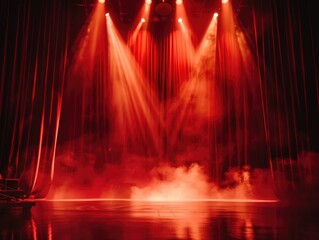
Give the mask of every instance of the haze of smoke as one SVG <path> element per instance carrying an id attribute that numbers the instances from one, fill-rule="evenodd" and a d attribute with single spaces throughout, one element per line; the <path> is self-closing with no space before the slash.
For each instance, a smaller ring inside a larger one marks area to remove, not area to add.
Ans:
<path id="1" fill-rule="evenodd" d="M 84 154 L 78 157 L 73 151 L 67 151 L 58 155 L 56 161 L 56 175 L 47 198 L 124 198 L 165 201 L 171 201 L 201 199 L 256 199 L 260 198 L 265 199 L 275 199 L 271 177 L 269 170 L 265 169 L 251 169 L 247 166 L 240 168 L 233 168 L 226 172 L 224 180 L 218 184 L 211 182 L 205 173 L 203 167 L 196 163 L 190 164 L 189 167 L 183 165 L 176 167 L 166 164 L 155 165 L 157 159 L 147 158 L 131 154 L 126 154 L 122 156 L 122 161 L 117 164 L 113 164 L 109 163 L 96 168 L 96 156 L 91 154 Z"/>

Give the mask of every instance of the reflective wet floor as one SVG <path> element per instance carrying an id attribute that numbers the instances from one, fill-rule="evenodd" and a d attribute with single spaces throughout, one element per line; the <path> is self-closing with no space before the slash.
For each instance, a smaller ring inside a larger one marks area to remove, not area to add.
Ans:
<path id="1" fill-rule="evenodd" d="M 158 202 L 98 200 L 92 201 L 85 200 L 81 201 L 38 201 L 28 214 L 18 210 L 0 212 L 0 239 L 114 239 L 118 240 L 135 239 L 227 239 L 276 239 L 280 240 L 305 239 L 319 239 L 319 219 L 317 210 L 296 206 L 288 206 L 278 202 L 229 202 L 207 201 L 179 202 Z"/>

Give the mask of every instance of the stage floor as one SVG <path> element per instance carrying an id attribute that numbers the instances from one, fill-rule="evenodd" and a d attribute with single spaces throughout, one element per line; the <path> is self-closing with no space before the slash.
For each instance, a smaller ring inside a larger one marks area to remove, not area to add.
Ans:
<path id="1" fill-rule="evenodd" d="M 22 214 L 18 210 L 0 212 L 0 239 L 85 239 L 199 239 L 278 239 L 282 240 L 303 239 L 319 239 L 319 219 L 317 210 L 297 206 L 285 205 L 279 202 L 229 202 L 207 201 L 171 202 L 153 202 L 118 200 L 89 200 L 49 201 L 41 200 L 31 209 L 29 214 Z"/>

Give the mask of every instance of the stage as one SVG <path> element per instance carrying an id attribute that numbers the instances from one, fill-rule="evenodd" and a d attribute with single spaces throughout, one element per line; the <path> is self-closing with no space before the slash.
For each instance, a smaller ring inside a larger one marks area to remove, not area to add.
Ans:
<path id="1" fill-rule="evenodd" d="M 17 213 L 7 213 L 0 215 L 0 239 L 250 239 L 279 239 L 284 240 L 299 239 L 318 239 L 319 235 L 318 222 L 318 210 L 284 204 L 280 202 L 252 202 L 202 200 L 182 202 L 158 202 L 97 199 L 74 200 L 49 201 L 43 200 L 36 202 L 36 207 L 32 208 L 30 214 L 23 217 Z"/>
<path id="2" fill-rule="evenodd" d="M 269 0 L 74 0 L 34 1 L 1 0 L 0 7 L 0 239 L 59 239 L 218 239 L 274 239 L 282 240 L 319 239 L 318 203 L 319 199 L 319 106 L 318 47 L 319 37 L 317 25 L 318 15 L 310 1 Z"/>

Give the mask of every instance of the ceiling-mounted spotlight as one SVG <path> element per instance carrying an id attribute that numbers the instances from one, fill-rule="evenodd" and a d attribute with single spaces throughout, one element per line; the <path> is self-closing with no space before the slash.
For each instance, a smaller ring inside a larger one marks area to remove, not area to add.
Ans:
<path id="1" fill-rule="evenodd" d="M 181 23 L 183 22 L 182 18 L 178 18 L 178 22 Z"/>
<path id="2" fill-rule="evenodd" d="M 176 0 L 176 5 L 180 5 L 183 4 L 183 0 Z"/>
<path id="3" fill-rule="evenodd" d="M 167 17 L 172 14 L 173 10 L 173 6 L 168 2 L 167 2 L 164 0 L 157 2 L 154 9 L 156 14 L 161 17 Z"/>
<path id="4" fill-rule="evenodd" d="M 105 0 L 98 0 L 99 3 L 105 3 Z"/>
<path id="5" fill-rule="evenodd" d="M 229 0 L 222 0 L 220 1 L 224 4 L 228 3 Z"/>
<path id="6" fill-rule="evenodd" d="M 146 21 L 145 18 L 141 18 L 141 22 L 144 23 Z"/>
<path id="7" fill-rule="evenodd" d="M 150 5 L 152 2 L 152 0 L 145 0 L 145 4 Z"/>

